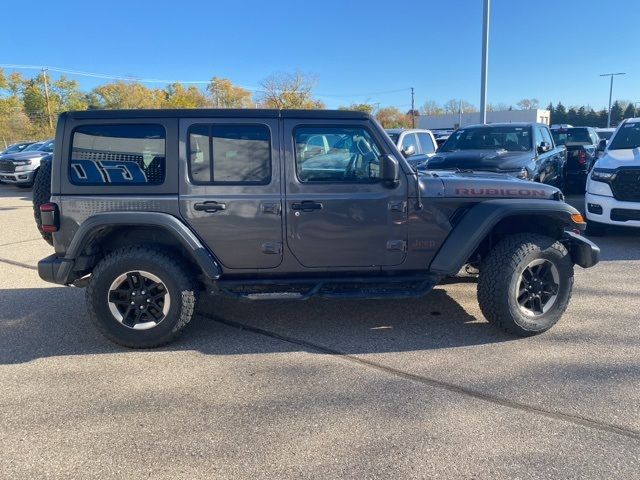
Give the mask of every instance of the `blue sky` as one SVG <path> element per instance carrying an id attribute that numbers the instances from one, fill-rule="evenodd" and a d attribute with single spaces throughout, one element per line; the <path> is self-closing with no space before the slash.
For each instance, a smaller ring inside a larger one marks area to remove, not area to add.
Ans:
<path id="1" fill-rule="evenodd" d="M 429 99 L 441 102 L 458 97 L 479 105 L 482 11 L 482 0 L 442 0 L 384 1 L 376 0 L 280 1 L 228 0 L 212 1 L 122 1 L 118 0 L 74 2 L 61 0 L 54 2 L 5 2 L 0 47 L 0 64 L 46 65 L 82 71 L 147 78 L 205 80 L 215 75 L 230 78 L 234 83 L 255 88 L 270 72 L 299 70 L 317 76 L 316 92 L 330 108 L 356 101 L 410 107 L 409 87 L 416 87 L 416 106 Z M 560 100 L 569 105 L 589 104 L 598 109 L 608 102 L 608 80 L 597 74 L 622 71 L 628 74 L 615 80 L 614 98 L 640 101 L 640 0 L 492 0 L 488 102 L 514 104 L 523 97 L 538 98 L 543 105 Z M 76 76 L 83 89 L 89 89 L 105 80 Z"/>

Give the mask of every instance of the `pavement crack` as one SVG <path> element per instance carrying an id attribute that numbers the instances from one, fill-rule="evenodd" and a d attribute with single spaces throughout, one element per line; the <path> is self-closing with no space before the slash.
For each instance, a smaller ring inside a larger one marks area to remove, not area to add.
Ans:
<path id="1" fill-rule="evenodd" d="M 338 357 L 350 362 L 418 383 L 442 389 L 494 404 L 564 422 L 626 437 L 635 440 L 640 440 L 640 431 L 621 427 L 578 415 L 559 412 L 554 411 L 489 394 L 467 387 L 420 375 L 407 372 L 356 356 L 303 340 L 233 321 L 213 316 L 203 312 L 198 313 L 204 317 L 225 325 L 283 341 L 295 345 L 300 346 L 326 354 Z"/>
<path id="2" fill-rule="evenodd" d="M 1 258 L 0 259 L 0 263 L 4 263 L 16 266 L 23 268 L 37 271 L 37 267 L 20 262 L 14 261 L 9 259 Z"/>
<path id="3" fill-rule="evenodd" d="M 0 244 L 0 247 L 15 245 L 41 240 L 41 236 L 37 238 L 29 239 L 6 243 L 4 244 Z"/>

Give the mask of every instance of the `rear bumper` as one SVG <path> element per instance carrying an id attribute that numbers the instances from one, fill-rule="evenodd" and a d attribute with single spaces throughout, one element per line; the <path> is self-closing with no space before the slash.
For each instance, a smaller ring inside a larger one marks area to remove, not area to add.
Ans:
<path id="1" fill-rule="evenodd" d="M 595 244 L 586 238 L 578 234 L 572 232 L 566 231 L 563 238 L 562 243 L 568 248 L 573 262 L 583 268 L 588 268 L 598 264 L 600 257 L 600 248 Z"/>
<path id="2" fill-rule="evenodd" d="M 38 273 L 41 279 L 47 282 L 63 285 L 69 285 L 69 275 L 73 262 L 59 257 L 54 254 L 44 258 L 38 262 Z"/>

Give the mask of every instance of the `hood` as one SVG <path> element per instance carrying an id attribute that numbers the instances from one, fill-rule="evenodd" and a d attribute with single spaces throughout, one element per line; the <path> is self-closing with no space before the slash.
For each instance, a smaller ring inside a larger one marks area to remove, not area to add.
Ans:
<path id="1" fill-rule="evenodd" d="M 14 161 L 33 159 L 38 159 L 45 156 L 50 154 L 49 152 L 35 151 L 31 151 L 27 152 L 22 152 L 10 154 L 5 154 L 0 156 L 0 160 L 16 160 Z"/>
<path id="2" fill-rule="evenodd" d="M 432 179 L 437 178 L 442 182 L 443 188 L 438 196 L 458 198 L 510 198 L 559 200 L 563 198 L 561 191 L 553 186 L 519 179 L 502 174 L 483 172 L 426 171 L 420 173 L 420 183 L 424 197 L 432 196 Z"/>
<path id="3" fill-rule="evenodd" d="M 595 163 L 595 168 L 614 169 L 621 167 L 640 167 L 640 148 L 633 149 L 626 149 L 606 150 L 603 156 Z"/>
<path id="4" fill-rule="evenodd" d="M 525 167 L 530 161 L 532 156 L 531 152 L 512 152 L 504 150 L 459 150 L 461 151 L 443 152 L 439 152 L 428 161 L 427 169 L 444 169 L 448 170 L 463 169 L 488 170 L 516 170 Z"/>

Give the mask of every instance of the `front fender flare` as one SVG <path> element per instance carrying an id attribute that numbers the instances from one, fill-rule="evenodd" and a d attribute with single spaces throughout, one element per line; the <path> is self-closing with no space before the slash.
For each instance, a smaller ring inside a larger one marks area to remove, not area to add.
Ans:
<path id="1" fill-rule="evenodd" d="M 495 199 L 482 201 L 470 209 L 454 227 L 440 248 L 429 266 L 429 270 L 434 273 L 449 275 L 457 274 L 483 240 L 500 221 L 508 217 L 522 215 L 549 217 L 556 219 L 569 228 L 579 228 L 571 219 L 571 215 L 579 214 L 578 210 L 563 202 L 552 200 Z"/>

